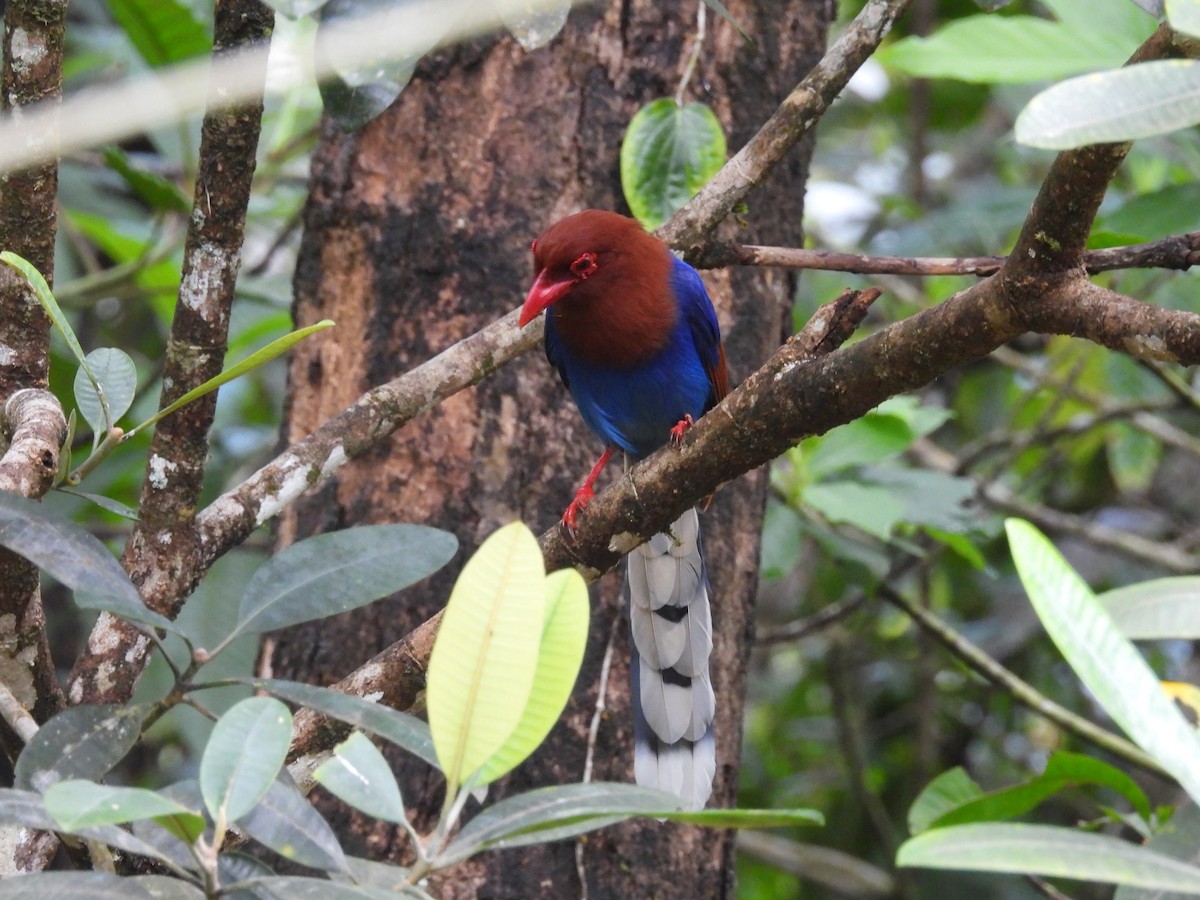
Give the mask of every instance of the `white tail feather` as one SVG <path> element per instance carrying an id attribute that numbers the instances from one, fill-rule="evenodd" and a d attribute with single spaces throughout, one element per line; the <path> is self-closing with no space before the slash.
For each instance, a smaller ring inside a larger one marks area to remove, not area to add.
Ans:
<path id="1" fill-rule="evenodd" d="M 635 658 L 632 662 L 635 727 L 635 775 L 637 782 L 679 795 L 687 808 L 701 809 L 711 793 L 715 769 L 715 747 L 712 730 L 716 701 L 707 666 L 712 649 L 712 627 L 706 574 L 701 553 L 698 513 L 693 509 L 684 513 L 666 534 L 660 534 L 629 554 L 626 587 Z"/>

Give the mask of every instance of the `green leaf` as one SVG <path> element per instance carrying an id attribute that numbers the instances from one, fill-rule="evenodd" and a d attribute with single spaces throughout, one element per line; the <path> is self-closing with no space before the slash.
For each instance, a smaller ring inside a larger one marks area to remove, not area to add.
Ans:
<path id="1" fill-rule="evenodd" d="M 841 426 L 816 439 L 816 445 L 811 455 L 805 455 L 805 464 L 809 477 L 814 480 L 820 480 L 831 474 L 865 464 L 878 462 L 903 452 L 913 443 L 917 436 L 904 419 L 898 416 L 875 413 L 870 413 L 863 417 Z"/>
<path id="2" fill-rule="evenodd" d="M 108 146 L 103 151 L 106 164 L 123 179 L 132 191 L 153 210 L 183 213 L 191 212 L 191 202 L 175 183 L 157 174 L 134 165 L 122 149 L 115 146 Z"/>
<path id="3" fill-rule="evenodd" d="M 697 102 L 680 106 L 672 98 L 663 98 L 642 106 L 630 123 L 620 149 L 620 171 L 624 195 L 632 213 L 649 231 L 657 228 L 696 194 L 726 162 L 726 142 L 720 123 L 710 108 Z"/>
<path id="4" fill-rule="evenodd" d="M 962 534 L 948 531 L 931 526 L 924 526 L 924 531 L 932 538 L 948 548 L 973 567 L 981 571 L 987 569 L 987 561 L 979 549 L 971 539 Z"/>
<path id="5" fill-rule="evenodd" d="M 74 384 L 74 392 L 79 412 L 92 428 L 98 442 L 120 419 L 128 410 L 136 394 L 137 384 L 137 371 L 134 362 L 124 351 L 113 348 L 99 348 L 86 356 L 87 370 L 81 367 L 76 373 Z M 103 394 L 98 393 L 88 375 L 88 370 L 100 386 Z M 106 421 L 106 414 L 112 417 Z"/>
<path id="6" fill-rule="evenodd" d="M 247 585 L 238 612 L 238 619 L 226 642 L 239 635 L 274 630 L 352 610 L 402 589 L 439 570 L 457 551 L 457 538 L 448 532 L 420 525 L 391 524 L 353 527 L 312 537 L 288 546 L 260 567 Z"/>
<path id="7" fill-rule="evenodd" d="M 928 830 L 931 824 L 947 812 L 961 806 L 982 796 L 982 790 L 970 777 L 963 767 L 955 767 L 937 776 L 925 787 L 911 805 L 908 814 L 908 825 L 910 833 L 915 835 Z"/>
<path id="8" fill-rule="evenodd" d="M 1158 439 L 1126 422 L 1114 422 L 1105 429 L 1106 449 L 1110 473 L 1121 491 L 1133 494 L 1142 493 L 1151 486 L 1162 456 L 1162 446 Z"/>
<path id="9" fill-rule="evenodd" d="M 428 718 L 437 755 L 452 791 L 470 774 L 479 769 L 507 740 L 521 718 L 533 684 L 541 632 L 528 623 L 544 622 L 545 592 L 544 565 L 537 540 L 524 524 L 516 521 L 493 533 L 465 565 L 448 601 L 429 663 L 427 679 Z"/>
<path id="10" fill-rule="evenodd" d="M 980 524 L 978 511 L 966 505 L 975 498 L 976 487 L 972 479 L 951 475 L 943 472 L 881 465 L 865 470 L 862 477 L 873 486 L 883 488 L 893 500 L 903 504 L 902 521 L 915 525 L 935 527 L 951 531 L 967 531 L 977 529 Z"/>
<path id="11" fill-rule="evenodd" d="M 216 722 L 200 763 L 199 782 L 205 805 L 218 822 L 233 823 L 250 811 L 267 792 L 284 762 L 291 738 L 292 717 L 286 706 L 276 699 L 263 697 L 250 697 L 234 705 Z"/>
<path id="12" fill-rule="evenodd" d="M 272 342 L 208 381 L 189 391 L 149 419 L 136 426 L 127 433 L 128 438 L 152 426 L 167 416 L 190 403 L 274 359 L 308 336 L 334 325 L 331 320 L 323 320 L 315 324 L 299 329 Z"/>
<path id="13" fill-rule="evenodd" d="M 463 860 L 483 849 L 521 846 L 573 837 L 634 816 L 657 818 L 716 827 L 769 827 L 819 824 L 823 821 L 820 813 L 810 810 L 722 810 L 682 811 L 676 796 L 652 789 L 624 783 L 594 782 L 563 785 L 539 789 L 507 798 L 486 809 L 468 823 L 437 859 L 439 865 L 448 865 Z"/>
<path id="14" fill-rule="evenodd" d="M 852 525 L 885 541 L 889 539 L 895 526 L 904 519 L 905 505 L 887 488 L 850 481 L 827 481 L 805 488 L 802 499 L 804 503 L 823 515 L 830 522 Z"/>
<path id="15" fill-rule="evenodd" d="M 204 830 L 205 822 L 202 815 L 171 799 L 151 790 L 139 788 L 105 786 L 90 780 L 73 779 L 57 782 L 45 792 L 44 801 L 47 810 L 64 831 L 75 832 L 81 828 L 98 825 L 119 824 L 140 820 L 165 818 L 173 823 L 165 826 L 176 835 L 190 842 Z"/>
<path id="16" fill-rule="evenodd" d="M 204 26 L 193 15 L 191 6 L 179 0 L 122 0 L 108 6 L 111 15 L 126 34 L 143 59 L 151 66 L 157 68 L 207 54 L 212 48 L 210 39 Z"/>
<path id="17" fill-rule="evenodd" d="M 269 679 L 246 679 L 246 683 L 289 702 L 304 706 L 383 738 L 401 747 L 437 769 L 438 763 L 429 726 L 415 717 L 378 703 L 330 689 L 289 681 Z"/>
<path id="18" fill-rule="evenodd" d="M 76 601 L 81 607 L 107 609 L 123 617 L 170 629 L 171 621 L 146 608 L 124 569 L 101 542 L 79 526 L 53 517 L 43 505 L 9 493 L 0 492 L 0 544 L 25 558 L 75 592 Z"/>
<path id="19" fill-rule="evenodd" d="M 255 840 L 289 860 L 307 866 L 328 871 L 346 871 L 346 860 L 336 835 L 324 819 L 285 774 L 273 782 L 265 795 L 252 811 L 240 819 L 237 826 Z"/>
<path id="20" fill-rule="evenodd" d="M 544 2 L 527 2 L 522 9 L 510 2 L 498 6 L 501 21 L 525 51 L 531 51 L 546 45 L 556 37 L 565 24 L 572 5 L 571 0 L 556 0 L 552 3 Z"/>
<path id="21" fill-rule="evenodd" d="M 1132 644 L 1127 640 L 1078 574 L 1070 567 L 1045 536 L 1027 521 L 1008 519 L 1006 529 L 1017 570 L 1043 625 L 1074 671 L 1117 724 L 1176 779 L 1193 798 L 1200 797 L 1200 739 L 1160 688 L 1158 679 Z"/>
<path id="22" fill-rule="evenodd" d="M 315 770 L 313 776 L 318 783 L 350 805 L 372 817 L 391 822 L 404 821 L 405 813 L 399 787 L 384 757 L 368 738 L 360 733 L 356 733 L 336 747 L 333 756 Z"/>
<path id="23" fill-rule="evenodd" d="M 0 821 L 43 831 L 52 831 L 58 826 L 45 808 L 42 797 L 38 794 L 22 790 L 0 789 Z M 116 826 L 98 826 L 79 829 L 79 836 L 98 841 L 130 853 L 173 864 L 172 860 L 153 846 Z M 17 879 L 0 880 L 0 889 L 11 881 Z"/>
<path id="24" fill-rule="evenodd" d="M 1182 639 L 1189 640 L 1200 639 L 1200 576 L 1178 576 L 1151 580 L 1111 590 L 1098 595 L 1097 599 L 1111 615 L 1116 626 L 1124 635 L 1132 640 Z"/>
<path id="25" fill-rule="evenodd" d="M 7 878 L 0 882 L 0 897 L 4 900 L 85 900 L 153 900 L 153 896 L 143 888 L 118 875 L 96 872 L 40 872 L 35 875 Z"/>
<path id="26" fill-rule="evenodd" d="M 1018 116 L 1015 125 L 1016 141 L 1029 146 L 1061 150 L 1097 143 L 1127 141 L 1173 131 L 1200 123 L 1200 60 L 1159 60 L 1102 73 L 1075 78 L 1059 83 L 1035 96 Z"/>
<path id="27" fill-rule="evenodd" d="M 44 791 L 59 781 L 71 779 L 99 780 L 123 759 L 136 743 L 148 708 L 145 704 L 127 707 L 83 705 L 69 708 L 58 714 L 43 725 L 26 746 L 18 758 L 15 770 L 15 787 Z"/>
<path id="28" fill-rule="evenodd" d="M 1160 189 L 1132 197 L 1116 210 L 1103 217 L 1105 228 L 1136 236 L 1136 240 L 1127 240 L 1123 243 L 1133 243 L 1139 240 L 1150 240 L 1168 234 L 1200 230 L 1200 185 L 1193 183 L 1167 185 Z M 1135 399 L 1141 395 L 1135 394 L 1129 399 Z"/>
<path id="29" fill-rule="evenodd" d="M 928 37 L 906 37 L 875 55 L 881 62 L 915 77 L 946 78 L 985 84 L 1025 83 L 1057 79 L 1089 71 L 1119 66 L 1152 30 L 1153 23 L 1146 19 L 1147 28 L 1124 33 L 1094 28 L 1080 29 L 1034 17 L 1018 15 L 1003 17 L 974 15 L 952 21 Z"/>
<path id="30" fill-rule="evenodd" d="M 1195 0 L 1166 0 L 1165 9 L 1168 21 L 1173 29 L 1190 35 L 1194 37 L 1200 37 L 1200 3 Z"/>
<path id="31" fill-rule="evenodd" d="M 545 579 L 546 615 L 532 688 L 522 717 L 505 743 L 472 779 L 472 785 L 483 786 L 505 774 L 525 760 L 544 740 L 561 715 L 576 681 L 585 650 L 590 613 L 587 585 L 575 569 L 565 569 L 554 572 Z"/>
<path id="32" fill-rule="evenodd" d="M 910 828 L 914 834 L 925 830 L 975 822 L 1005 820 L 1025 814 L 1056 794 L 1068 788 L 1089 785 L 1106 787 L 1122 795 L 1140 816 L 1147 819 L 1151 816 L 1150 803 L 1141 788 L 1122 771 L 1090 757 L 1060 751 L 1052 755 L 1043 773 L 1034 779 L 1002 789 L 983 793 L 963 773 L 945 784 L 939 784 L 943 778 L 961 770 L 953 770 L 933 782 L 926 791 L 935 788 L 935 793 L 926 801 L 924 791 L 914 804 L 909 816 Z M 916 821 L 920 828 L 914 828 L 914 815 L 919 803 L 922 807 Z M 975 789 L 972 795 L 968 783 Z"/>
<path id="33" fill-rule="evenodd" d="M 929 831 L 905 842 L 897 852 L 897 866 L 1030 874 L 1200 893 L 1200 869 L 1143 847 L 1110 836 L 1051 826 L 1020 824 L 971 824 Z"/>

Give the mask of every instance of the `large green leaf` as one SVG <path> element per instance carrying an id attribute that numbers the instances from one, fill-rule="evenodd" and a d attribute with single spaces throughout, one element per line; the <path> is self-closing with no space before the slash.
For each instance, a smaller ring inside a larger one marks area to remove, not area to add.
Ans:
<path id="1" fill-rule="evenodd" d="M 1102 73 L 1078 77 L 1057 84 L 1034 97 L 1018 116 L 1014 126 L 1017 142 L 1036 147 L 1063 150 L 1095 143 L 1127 141 L 1173 131 L 1200 123 L 1200 60 L 1159 60 Z"/>
<path id="2" fill-rule="evenodd" d="M 437 769 L 438 761 L 428 725 L 420 719 L 378 703 L 330 689 L 289 681 L 269 679 L 246 679 L 255 687 L 289 702 L 304 706 L 383 738 L 401 747 Z"/>
<path id="3" fill-rule="evenodd" d="M 392 894 L 383 894 L 377 890 L 331 881 L 327 879 L 297 876 L 274 876 L 267 878 L 251 879 L 228 886 L 231 891 L 245 892 L 259 900 L 382 900 Z"/>
<path id="4" fill-rule="evenodd" d="M 121 0 L 108 6 L 110 13 L 126 34 L 144 60 L 153 67 L 159 67 L 207 54 L 212 49 L 212 43 L 203 24 L 195 18 L 190 5 L 179 0 Z"/>
<path id="5" fill-rule="evenodd" d="M 523 714 L 533 683 L 542 630 L 529 624 L 544 622 L 545 592 L 544 562 L 537 541 L 526 525 L 515 521 L 492 534 L 463 568 L 447 604 L 428 666 L 427 687 L 428 716 L 437 756 L 452 788 L 460 785 L 465 777 L 479 769 L 509 738 Z"/>
<path id="6" fill-rule="evenodd" d="M 154 791 L 141 788 L 108 786 L 88 780 L 74 779 L 58 782 L 47 790 L 44 798 L 46 809 L 64 831 L 75 832 L 82 828 L 99 825 L 112 825 L 147 819 L 162 819 L 165 826 L 178 836 L 191 840 L 204 831 L 205 823 L 203 816 L 170 798 Z"/>
<path id="7" fill-rule="evenodd" d="M 625 783 L 593 782 L 543 788 L 507 798 L 486 809 L 467 824 L 438 858 L 439 865 L 449 865 L 488 848 L 512 847 L 573 837 L 633 816 L 642 816 L 716 827 L 768 827 L 821 824 L 822 814 L 812 810 L 722 810 L 681 811 L 677 796 L 653 789 Z"/>
<path id="8" fill-rule="evenodd" d="M 1022 824 L 970 824 L 928 831 L 904 843 L 897 852 L 897 866 L 1032 874 L 1081 880 L 1133 885 L 1140 887 L 1200 893 L 1200 869 L 1138 845 L 1105 835 L 1058 827 Z"/>
<path id="9" fill-rule="evenodd" d="M 1178 576 L 1150 580 L 1111 590 L 1098 595 L 1097 599 L 1107 610 L 1122 633 L 1132 640 L 1184 639 L 1191 640 L 1200 639 L 1200 576 Z"/>
<path id="10" fill-rule="evenodd" d="M 57 782 L 70 779 L 100 779 L 125 757 L 137 741 L 148 707 L 144 705 L 126 707 L 85 705 L 66 709 L 45 723 L 31 739 L 19 757 L 15 769 L 15 787 L 44 791 Z"/>
<path id="11" fill-rule="evenodd" d="M 634 216 L 649 230 L 657 228 L 696 194 L 726 162 L 726 141 L 720 123 L 710 108 L 700 103 L 678 104 L 670 97 L 653 101 L 640 109 L 630 123 L 620 149 L 620 173 L 625 198 Z"/>
<path id="12" fill-rule="evenodd" d="M 114 348 L 99 348 L 88 354 L 86 358 L 88 369 L 101 387 L 107 407 L 101 402 L 101 398 L 84 368 L 77 370 L 74 385 L 74 393 L 80 413 L 92 428 L 97 441 L 106 434 L 128 410 L 136 394 L 137 386 L 137 371 L 134 362 L 124 351 Z M 112 417 L 106 422 L 106 413 Z"/>
<path id="13" fill-rule="evenodd" d="M 1010 518 L 1005 525 L 1016 567 L 1032 603 L 1046 629 L 1075 672 L 1117 724 L 1181 783 L 1193 798 L 1200 798 L 1200 739 L 1159 686 L 1159 681 L 1134 646 L 1125 638 L 1102 605 L 1044 535 L 1028 522 Z"/>
<path id="14" fill-rule="evenodd" d="M 350 805 L 372 817 L 391 822 L 400 822 L 406 817 L 400 791 L 395 778 L 382 754 L 363 734 L 357 732 L 336 747 L 332 756 L 314 771 L 313 776 L 318 783 Z"/>
<path id="15" fill-rule="evenodd" d="M 981 83 L 1024 83 L 1057 79 L 1089 71 L 1119 66 L 1153 29 L 1153 22 L 1145 16 L 1145 27 L 1125 33 L 1114 30 L 1091 27 L 1083 29 L 1030 16 L 1006 16 L 975 15 L 952 21 L 930 36 L 903 38 L 876 55 L 881 62 L 916 77 L 949 78 Z"/>
<path id="16" fill-rule="evenodd" d="M 346 860 L 336 835 L 323 817 L 284 773 L 273 782 L 260 802 L 238 822 L 238 827 L 257 841 L 289 860 L 313 868 L 329 871 L 346 871 Z"/>
<path id="17" fill-rule="evenodd" d="M 205 805 L 216 821 L 232 824 L 253 809 L 273 783 L 284 761 L 291 739 L 292 716 L 286 706 L 275 698 L 251 697 L 237 703 L 217 721 L 204 752 L 199 769 L 199 782 Z"/>
<path id="18" fill-rule="evenodd" d="M 491 757 L 471 782 L 481 787 L 500 777 L 525 760 L 542 742 L 560 716 L 574 686 L 583 658 L 590 614 L 587 585 L 575 569 L 564 569 L 553 573 L 545 579 L 546 615 L 532 688 L 523 715 L 505 744 Z"/>
<path id="19" fill-rule="evenodd" d="M 407 587 L 441 568 L 457 551 L 457 538 L 448 532 L 420 525 L 392 524 L 353 527 L 312 537 L 289 546 L 262 565 L 247 584 L 235 625 L 227 641 L 238 635 L 274 630 L 351 610 Z"/>
<path id="20" fill-rule="evenodd" d="M 908 448 L 917 436 L 904 419 L 898 416 L 873 412 L 830 431 L 827 435 L 815 439 L 815 449 L 804 457 L 807 474 L 815 481 L 831 474 L 868 463 L 874 463 L 896 455 Z"/>

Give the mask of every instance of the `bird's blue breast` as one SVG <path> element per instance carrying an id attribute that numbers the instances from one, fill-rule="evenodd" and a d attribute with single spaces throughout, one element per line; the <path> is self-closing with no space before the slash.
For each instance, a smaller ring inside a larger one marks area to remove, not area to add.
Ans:
<path id="1" fill-rule="evenodd" d="M 667 442 L 671 428 L 687 415 L 697 420 L 712 403 L 712 385 L 704 363 L 716 354 L 719 343 L 715 314 L 697 273 L 685 263 L 676 261 L 670 286 L 680 309 L 671 335 L 663 347 L 647 360 L 624 368 L 587 363 L 565 349 L 552 319 L 547 320 L 546 335 L 547 353 L 564 378 L 586 424 L 607 444 L 618 447 L 635 458 L 643 458 Z M 716 339 L 711 347 L 697 345 L 708 343 L 709 326 Z"/>

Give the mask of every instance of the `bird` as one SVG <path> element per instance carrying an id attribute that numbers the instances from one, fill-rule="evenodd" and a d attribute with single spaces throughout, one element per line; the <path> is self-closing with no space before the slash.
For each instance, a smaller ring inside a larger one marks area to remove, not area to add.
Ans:
<path id="1" fill-rule="evenodd" d="M 687 429 L 729 392 L 728 371 L 716 313 L 698 272 L 630 217 L 603 210 L 584 210 L 550 225 L 531 245 L 536 275 L 521 309 L 518 326 L 525 327 L 545 310 L 545 355 L 568 389 L 587 427 L 604 442 L 604 451 L 561 517 L 571 535 L 578 517 L 594 495 L 596 480 L 615 452 L 622 452 L 628 462 L 642 459 L 668 442 L 680 446 Z M 625 597 L 632 630 L 631 688 L 635 739 L 635 782 L 677 795 L 685 809 L 702 809 L 711 795 L 716 766 L 713 727 L 716 705 L 708 664 L 713 647 L 709 584 L 702 551 L 698 511 L 692 507 L 664 531 L 626 555 Z"/>

